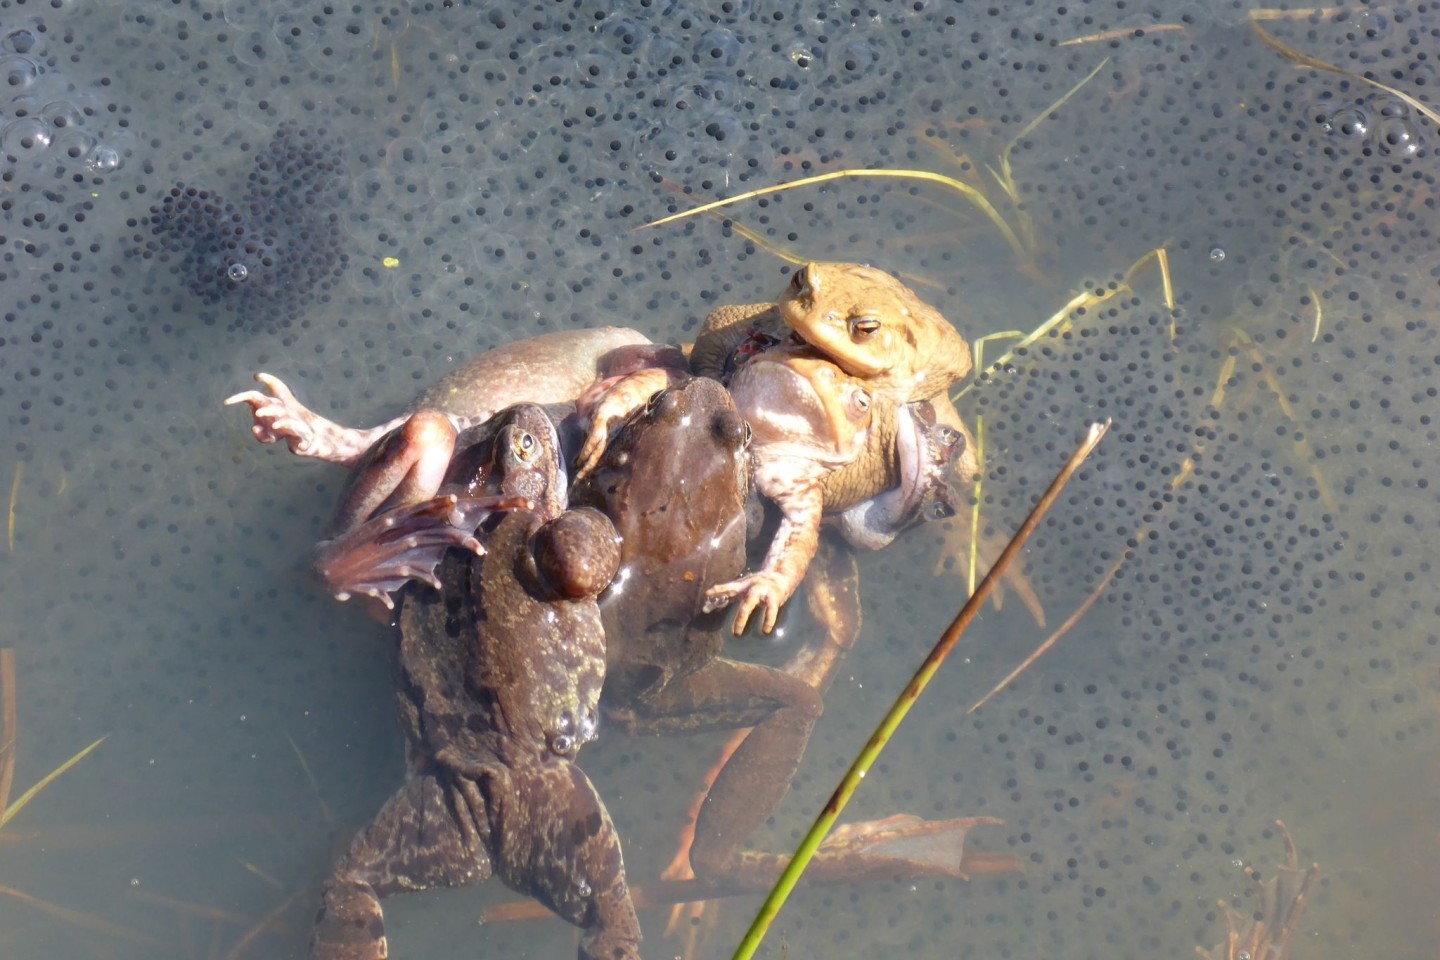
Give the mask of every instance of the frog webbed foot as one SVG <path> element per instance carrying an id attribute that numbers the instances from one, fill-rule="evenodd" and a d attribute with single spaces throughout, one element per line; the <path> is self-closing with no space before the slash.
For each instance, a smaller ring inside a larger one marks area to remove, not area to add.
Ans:
<path id="1" fill-rule="evenodd" d="M 393 595 L 415 579 L 440 589 L 435 570 L 448 548 L 457 547 L 482 555 L 483 549 L 473 532 L 493 511 L 530 508 L 530 502 L 520 497 L 490 497 L 462 498 L 446 495 L 388 510 L 335 538 L 317 545 L 313 566 L 325 586 L 341 601 L 357 595 L 371 598 L 391 610 L 394 606 Z"/>
<path id="2" fill-rule="evenodd" d="M 252 433 L 261 443 L 272 444 L 283 440 L 294 454 L 351 467 L 369 447 L 394 424 L 390 424 L 367 430 L 349 428 L 324 418 L 301 403 L 280 379 L 262 372 L 255 375 L 255 379 L 270 392 L 247 391 L 231 396 L 224 401 L 225 405 L 247 404 L 250 408 L 253 420 Z"/>
<path id="3" fill-rule="evenodd" d="M 989 817 L 975 817 L 933 821 L 906 814 L 838 827 L 820 846 L 817 856 L 844 874 L 860 878 L 873 877 L 878 878 L 930 876 L 945 876 L 966 880 L 970 878 L 964 867 L 966 838 L 973 827 L 1002 825 L 1003 821 Z"/>

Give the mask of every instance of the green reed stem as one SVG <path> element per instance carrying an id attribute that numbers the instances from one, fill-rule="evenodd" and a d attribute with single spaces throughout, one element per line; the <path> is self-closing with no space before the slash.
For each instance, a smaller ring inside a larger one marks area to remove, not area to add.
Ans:
<path id="1" fill-rule="evenodd" d="M 1092 425 L 1085 438 L 1066 462 L 972 595 L 891 707 L 853 763 L 801 842 L 733 955 L 733 960 L 750 960 L 810 861 L 872 765 L 995 587 L 1076 470 L 1095 448 L 1110 426 L 1110 420 Z"/>

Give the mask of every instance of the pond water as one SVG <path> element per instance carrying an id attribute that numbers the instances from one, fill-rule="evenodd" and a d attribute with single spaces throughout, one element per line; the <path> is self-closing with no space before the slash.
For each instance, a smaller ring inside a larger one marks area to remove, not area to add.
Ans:
<path id="1" fill-rule="evenodd" d="M 959 400 L 986 438 L 981 523 L 1004 538 L 1093 419 L 1115 426 L 1029 545 L 1024 564 L 1048 615 L 1043 629 L 1013 594 L 983 614 L 859 792 L 853 815 L 996 816 L 971 845 L 1019 858 L 1021 873 L 800 891 L 761 950 L 768 955 L 1179 957 L 1225 939 L 1221 899 L 1257 908 L 1245 865 L 1271 877 L 1284 854 L 1276 819 L 1321 871 L 1292 944 L 1302 957 L 1433 956 L 1440 775 L 1433 420 L 1437 387 L 1436 10 L 1406 5 L 1252 10 L 1242 1 L 1077 4 L 669 2 L 414 3 L 1 0 L 0 467 L 12 505 L 0 568 L 0 645 L 16 651 L 16 795 L 101 735 L 106 741 L 0 831 L 0 953 L 10 957 L 303 957 L 318 883 L 335 852 L 400 782 L 384 630 L 315 589 L 306 560 L 344 477 L 252 442 L 240 413 L 219 403 L 265 369 L 342 422 L 378 423 L 453 364 L 493 344 L 547 330 L 614 322 L 679 343 L 715 305 L 773 298 L 796 258 L 866 261 L 901 274 L 969 336 L 1035 329 L 1086 289 L 1095 297 Z M 841 673 L 795 786 L 758 844 L 791 845 L 965 595 L 964 562 L 934 524 L 861 561 L 867 628 Z M 715 741 L 610 737 L 581 756 L 621 827 L 632 882 L 659 873 Z M 387 902 L 393 956 L 571 956 L 575 932 L 557 920 L 479 925 L 480 909 L 515 897 L 497 883 Z M 142 256 L 151 211 L 178 181 L 203 190 L 253 240 L 237 290 L 197 280 L 220 257 L 211 220 L 177 221 L 168 258 Z M 969 185 L 847 175 L 657 229 L 644 223 L 693 204 L 812 175 L 879 168 L 928 171 Z M 1047 657 L 976 715 L 965 710 L 1114 573 L 1100 599 Z M 283 197 L 251 179 L 281 125 L 294 122 L 281 176 L 324 174 Z M 728 956 L 755 900 L 727 901 L 700 955 Z M 679 955 L 661 911 L 645 910 L 646 956 Z M 781 656 L 787 641 L 747 641 L 738 656 Z M 1176 304 L 1165 303 L 1160 247 Z M 986 343 L 992 361 L 1016 341 Z"/>

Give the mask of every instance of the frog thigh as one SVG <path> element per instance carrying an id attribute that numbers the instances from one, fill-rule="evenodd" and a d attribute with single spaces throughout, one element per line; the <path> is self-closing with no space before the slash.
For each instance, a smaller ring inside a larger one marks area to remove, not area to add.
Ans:
<path id="1" fill-rule="evenodd" d="M 385 805 L 370 824 L 356 837 L 348 853 L 336 866 L 326 884 L 310 942 L 311 960 L 381 960 L 389 955 L 379 898 L 396 893 L 418 891 L 434 886 L 453 886 L 484 881 L 493 873 L 482 839 L 470 824 L 462 824 L 453 806 L 458 800 L 435 775 L 414 776 Z"/>
<path id="2" fill-rule="evenodd" d="M 496 870 L 513 889 L 531 895 L 583 931 L 579 951 L 580 960 L 639 960 L 640 929 L 626 879 L 618 834 L 597 791 L 579 766 L 558 756 L 543 762 L 513 761 L 501 776 L 485 781 Z"/>

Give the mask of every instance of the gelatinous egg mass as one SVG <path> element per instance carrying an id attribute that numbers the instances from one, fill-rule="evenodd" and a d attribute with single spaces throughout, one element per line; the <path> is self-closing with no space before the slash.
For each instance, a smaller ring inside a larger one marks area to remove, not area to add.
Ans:
<path id="1" fill-rule="evenodd" d="M 344 181 L 338 146 L 324 128 L 311 129 L 290 121 L 280 126 L 270 144 L 256 156 L 244 197 L 236 204 L 213 192 L 180 183 L 169 190 L 141 225 L 150 229 L 135 236 L 137 254 L 169 263 L 190 290 L 206 304 L 226 303 L 242 321 L 263 320 L 276 323 L 297 317 L 304 307 L 329 291 L 347 264 L 339 213 Z"/>
<path id="2" fill-rule="evenodd" d="M 804 259 L 862 260 L 900 275 L 970 339 L 982 373 L 958 401 L 985 467 L 975 501 L 860 560 L 859 596 L 865 623 L 830 691 L 799 775 L 756 846 L 790 848 L 969 588 L 969 522 L 978 516 L 977 564 L 996 554 L 1094 418 L 1115 423 L 1021 555 L 1048 622 L 1040 628 L 1012 583 L 983 611 L 857 792 L 854 816 L 996 817 L 968 846 L 1021 861 L 1022 873 L 798 889 L 761 952 L 770 956 L 1177 958 L 1226 941 L 1224 898 L 1244 917 L 1269 916 L 1244 870 L 1287 883 L 1276 818 L 1323 871 L 1289 947 L 1294 959 L 1433 956 L 1440 871 L 1440 280 L 1440 6 L 1389 0 L 1335 4 L 1213 0 L 867 0 L 0 0 L 0 594 L 0 648 L 16 649 L 19 721 L 13 799 L 103 733 L 111 736 L 0 830 L 0 885 L 47 904 L 0 896 L 4 959 L 304 956 L 313 889 L 337 842 L 370 818 L 400 782 L 387 632 L 314 588 L 306 567 L 347 475 L 256 443 L 241 412 L 220 403 L 269 371 L 319 414 L 359 426 L 381 423 L 468 356 L 518 337 L 612 323 L 684 344 L 714 307 L 773 299 Z M 631 883 L 648 886 L 663 868 L 722 737 L 625 737 L 604 717 L 581 757 L 621 830 Z M 476 922 L 476 899 L 395 898 L 394 957 L 574 956 L 566 924 Z M 726 646 L 736 658 L 790 659 L 811 605 L 802 595 L 785 642 Z M 812 176 L 826 179 L 655 228 L 653 218 Z M 1073 615 L 1053 649 L 978 713 L 967 708 Z M 727 905 L 705 957 L 736 943 L 750 917 Z M 645 911 L 646 957 L 685 952 Z"/>

